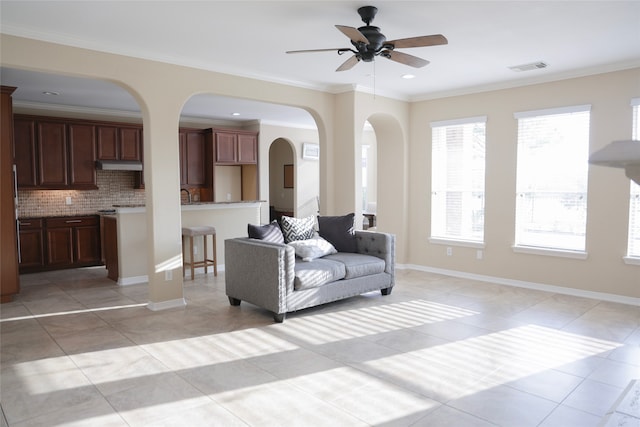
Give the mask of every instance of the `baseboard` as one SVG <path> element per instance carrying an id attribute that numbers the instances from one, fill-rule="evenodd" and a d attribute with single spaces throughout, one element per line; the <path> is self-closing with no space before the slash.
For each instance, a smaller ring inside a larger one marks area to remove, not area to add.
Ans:
<path id="1" fill-rule="evenodd" d="M 181 298 L 177 299 L 159 302 L 149 302 L 147 306 L 150 310 L 155 311 L 165 310 L 167 309 L 183 307 L 187 305 L 185 298 Z"/>
<path id="2" fill-rule="evenodd" d="M 148 277 L 149 276 L 146 275 L 142 276 L 135 276 L 123 278 L 118 278 L 117 284 L 121 286 L 125 286 L 143 283 L 148 283 Z"/>
<path id="3" fill-rule="evenodd" d="M 194 269 L 194 274 L 204 274 L 204 267 L 198 267 Z M 220 265 L 219 264 L 217 269 L 218 273 L 223 272 L 225 271 L 224 266 L 224 264 Z M 185 278 L 190 278 L 190 270 L 187 268 L 184 269 L 185 273 Z M 208 273 L 206 274 L 212 275 L 213 273 L 213 267 L 208 267 Z"/>
<path id="4" fill-rule="evenodd" d="M 397 264 L 396 269 L 410 269 L 466 279 L 483 281 L 498 284 L 517 287 L 550 292 L 600 300 L 631 305 L 636 306 L 640 306 L 640 298 L 629 297 L 615 294 L 597 292 L 565 287 L 518 280 L 477 274 L 412 264 Z"/>

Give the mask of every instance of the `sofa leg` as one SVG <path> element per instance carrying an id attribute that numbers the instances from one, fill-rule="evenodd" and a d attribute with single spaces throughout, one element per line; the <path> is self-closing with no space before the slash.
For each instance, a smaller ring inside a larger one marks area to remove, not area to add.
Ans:
<path id="1" fill-rule="evenodd" d="M 228 298 L 231 305 L 234 306 L 239 306 L 241 304 L 241 300 L 230 296 Z"/>
<path id="2" fill-rule="evenodd" d="M 275 322 L 278 323 L 283 323 L 285 319 L 286 315 L 286 313 L 274 313 L 273 317 Z"/>
<path id="3" fill-rule="evenodd" d="M 387 288 L 381 289 L 381 294 L 383 295 L 387 295 L 391 294 L 392 288 L 393 287 L 389 287 Z"/>

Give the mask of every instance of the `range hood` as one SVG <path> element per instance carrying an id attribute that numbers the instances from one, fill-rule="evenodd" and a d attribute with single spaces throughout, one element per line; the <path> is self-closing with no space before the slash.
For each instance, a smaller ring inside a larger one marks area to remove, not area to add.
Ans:
<path id="1" fill-rule="evenodd" d="M 112 160 L 97 160 L 96 163 L 96 168 L 100 170 L 109 170 L 132 171 L 143 171 L 142 162 L 138 161 Z"/>
<path id="2" fill-rule="evenodd" d="M 623 168 L 627 177 L 640 185 L 640 140 L 624 140 L 622 141 L 614 141 L 602 149 L 591 154 L 589 159 L 589 163 L 596 165 L 612 167 Z"/>

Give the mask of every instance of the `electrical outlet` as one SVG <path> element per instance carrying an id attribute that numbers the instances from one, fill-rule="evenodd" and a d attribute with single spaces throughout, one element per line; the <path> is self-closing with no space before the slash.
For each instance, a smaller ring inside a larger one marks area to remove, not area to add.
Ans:
<path id="1" fill-rule="evenodd" d="M 477 250 L 476 255 L 477 260 L 482 260 L 483 258 L 483 250 Z"/>
<path id="2" fill-rule="evenodd" d="M 165 281 L 171 281 L 173 278 L 172 270 L 165 270 Z"/>
<path id="3" fill-rule="evenodd" d="M 452 247 L 448 247 L 447 246 L 446 251 L 447 256 L 452 256 Z"/>
<path id="4" fill-rule="evenodd" d="M 194 245 L 193 251 L 194 255 L 198 254 L 198 247 Z"/>
<path id="5" fill-rule="evenodd" d="M 70 205 L 72 204 L 72 200 L 71 196 L 66 196 L 65 201 L 66 205 Z"/>

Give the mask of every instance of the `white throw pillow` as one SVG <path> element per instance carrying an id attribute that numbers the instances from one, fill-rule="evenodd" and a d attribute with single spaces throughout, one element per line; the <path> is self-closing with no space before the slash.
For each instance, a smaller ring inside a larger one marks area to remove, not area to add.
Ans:
<path id="1" fill-rule="evenodd" d="M 295 249 L 296 256 L 300 257 L 304 261 L 311 261 L 317 258 L 323 257 L 323 256 L 337 253 L 337 251 L 333 245 L 323 238 L 317 235 L 311 239 L 299 240 L 291 242 L 287 244 Z"/>

